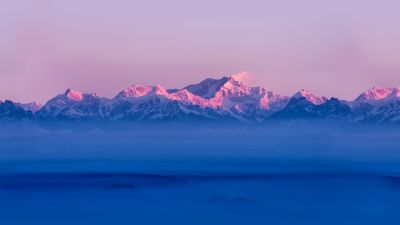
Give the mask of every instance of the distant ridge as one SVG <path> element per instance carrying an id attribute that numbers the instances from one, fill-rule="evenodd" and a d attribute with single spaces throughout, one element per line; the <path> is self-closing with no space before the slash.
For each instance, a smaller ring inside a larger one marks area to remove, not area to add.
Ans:
<path id="1" fill-rule="evenodd" d="M 138 122 L 151 121 L 170 121 L 175 122 L 200 121 L 261 122 L 271 120 L 318 120 L 329 121 L 336 120 L 353 123 L 383 123 L 400 124 L 400 88 L 384 88 L 374 87 L 362 93 L 354 101 L 346 101 L 335 98 L 330 99 L 313 95 L 310 91 L 302 89 L 290 97 L 271 92 L 262 87 L 251 87 L 246 84 L 237 76 L 227 76 L 219 79 L 208 78 L 196 84 L 189 85 L 180 89 L 165 89 L 159 85 L 151 86 L 145 86 L 134 84 L 119 92 L 115 97 L 110 99 L 101 97 L 94 93 L 84 93 L 69 89 L 49 100 L 43 105 L 36 103 L 20 104 L 8 100 L 4 102 L 0 101 L 0 121 L 104 121 L 108 122 L 119 121 L 134 121 Z"/>

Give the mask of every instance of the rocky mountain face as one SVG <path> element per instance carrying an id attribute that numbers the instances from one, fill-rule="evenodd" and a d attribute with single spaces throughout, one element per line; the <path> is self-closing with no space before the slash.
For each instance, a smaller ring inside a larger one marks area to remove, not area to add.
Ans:
<path id="1" fill-rule="evenodd" d="M 304 89 L 299 91 L 290 97 L 271 92 L 262 87 L 250 87 L 234 76 L 217 79 L 207 79 L 199 83 L 190 85 L 180 89 L 165 89 L 159 85 L 153 86 L 132 85 L 118 93 L 114 98 L 109 99 L 101 97 L 94 93 L 83 93 L 69 89 L 65 93 L 58 95 L 51 99 L 43 106 L 37 103 L 22 104 L 9 101 L 0 102 L 0 120 L 12 121 L 19 120 L 72 121 L 203 121 L 232 121 L 259 122 L 271 120 L 336 120 L 360 123 L 400 123 L 400 88 L 381 88 L 375 87 L 366 91 L 352 101 L 345 101 L 334 98 L 319 97 Z"/>

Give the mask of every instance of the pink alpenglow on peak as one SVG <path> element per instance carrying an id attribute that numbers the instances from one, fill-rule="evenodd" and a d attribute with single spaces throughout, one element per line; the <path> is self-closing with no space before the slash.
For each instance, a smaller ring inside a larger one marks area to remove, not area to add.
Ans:
<path id="1" fill-rule="evenodd" d="M 217 108 L 213 105 L 207 100 L 199 96 L 197 96 L 184 89 L 183 89 L 168 95 L 168 97 L 169 99 L 183 102 L 187 104 L 197 105 L 203 108 L 206 107 L 213 108 Z"/>
<path id="2" fill-rule="evenodd" d="M 93 116 L 98 114 L 91 111 L 94 110 L 101 111 L 100 109 L 102 104 L 106 103 L 106 99 L 99 97 L 96 93 L 92 93 L 88 94 L 79 92 L 71 89 L 67 89 L 65 93 L 58 95 L 51 99 L 42 107 L 37 111 L 36 115 L 40 118 L 56 118 L 61 117 L 78 118 L 82 118 L 86 116 Z"/>
<path id="3" fill-rule="evenodd" d="M 268 96 L 266 90 L 260 87 L 249 87 L 241 81 L 243 77 L 247 76 L 246 72 L 228 77 L 224 77 L 220 79 L 215 79 L 209 78 L 199 83 L 188 86 L 182 89 L 194 96 L 197 102 L 201 102 L 200 106 L 206 107 L 223 109 L 228 110 L 232 109 L 235 111 L 243 112 L 247 110 L 251 107 L 266 110 L 268 109 Z"/>
<path id="4" fill-rule="evenodd" d="M 253 107 L 255 106 L 260 109 L 267 110 L 269 105 L 268 96 L 267 92 L 264 88 L 258 87 L 250 87 L 246 85 L 232 76 L 231 77 L 225 78 L 225 82 L 219 89 L 214 96 L 210 101 L 215 106 L 227 109 L 232 108 L 239 109 L 242 111 L 248 110 L 249 106 Z"/>
<path id="5" fill-rule="evenodd" d="M 75 101 L 82 101 L 83 99 L 83 93 L 79 92 L 76 91 L 71 89 L 67 89 L 65 93 L 66 97 L 70 100 Z"/>
<path id="6" fill-rule="evenodd" d="M 270 108 L 269 100 L 268 95 L 267 97 L 264 93 L 264 98 L 263 96 L 260 100 L 260 109 L 267 110 L 271 109 Z"/>
<path id="7" fill-rule="evenodd" d="M 304 89 L 302 89 L 293 96 L 293 98 L 297 99 L 301 98 L 305 98 L 308 101 L 316 105 L 320 105 L 326 102 L 327 100 L 327 98 L 325 97 L 318 97 L 314 95 L 309 91 Z"/>
<path id="8" fill-rule="evenodd" d="M 199 119 L 253 121 L 260 121 L 277 118 L 299 119 L 304 117 L 311 118 L 337 118 L 354 121 L 390 121 L 395 122 L 400 121 L 399 110 L 400 88 L 384 88 L 374 87 L 363 93 L 354 101 L 346 101 L 333 98 L 328 101 L 326 97 L 320 97 L 313 95 L 310 91 L 303 89 L 291 97 L 277 94 L 259 86 L 253 87 L 246 84 L 243 78 L 249 75 L 245 73 L 215 79 L 209 78 L 198 83 L 179 89 L 165 89 L 159 85 L 151 86 L 133 85 L 119 92 L 117 96 L 111 99 L 100 97 L 96 94 L 88 94 L 69 89 L 51 99 L 42 107 L 37 104 L 15 104 L 20 107 L 31 111 L 40 119 L 74 119 L 92 119 L 98 121 L 132 120 L 137 121 L 169 119 Z"/>
<path id="9" fill-rule="evenodd" d="M 145 86 L 134 84 L 121 92 L 116 96 L 118 97 L 133 98 L 137 98 L 141 97 L 157 95 L 164 95 L 164 96 L 168 95 L 168 92 L 162 87 L 158 85 L 154 86 Z"/>
<path id="10" fill-rule="evenodd" d="M 370 89 L 361 94 L 356 100 L 360 101 L 361 100 L 369 101 L 380 100 L 388 98 L 399 98 L 400 96 L 400 88 L 386 88 L 374 87 Z"/>
<path id="11" fill-rule="evenodd" d="M 195 95 L 202 97 L 206 99 L 212 99 L 220 89 L 230 78 L 228 77 L 224 77 L 220 79 L 215 79 L 209 78 L 201 82 L 196 84 L 190 85 L 184 88 L 183 89 L 187 90 Z"/>
<path id="12" fill-rule="evenodd" d="M 195 105 L 204 108 L 218 109 L 230 111 L 232 109 L 235 111 L 246 112 L 247 110 L 254 109 L 269 110 L 269 97 L 267 92 L 264 88 L 258 87 L 249 87 L 240 81 L 239 77 L 244 77 L 236 75 L 219 79 L 214 79 L 210 78 L 202 81 L 196 84 L 190 85 L 181 89 L 171 89 L 167 90 L 159 86 L 149 86 L 133 85 L 122 91 L 114 98 L 119 101 L 122 100 L 127 100 L 133 103 L 136 102 L 140 102 L 148 97 L 160 97 L 165 100 L 177 101 L 184 104 Z"/>
<path id="13" fill-rule="evenodd" d="M 158 96 L 168 100 L 172 100 L 179 101 L 184 103 L 193 105 L 197 105 L 204 108 L 205 107 L 215 108 L 209 101 L 199 96 L 193 94 L 185 89 L 174 92 L 170 94 L 167 90 L 162 87 L 158 85 L 154 86 L 143 86 L 134 84 L 126 89 L 119 93 L 116 98 L 125 98 L 132 99 L 129 101 L 135 101 L 135 99 L 140 99 L 148 97 L 154 97 Z"/>

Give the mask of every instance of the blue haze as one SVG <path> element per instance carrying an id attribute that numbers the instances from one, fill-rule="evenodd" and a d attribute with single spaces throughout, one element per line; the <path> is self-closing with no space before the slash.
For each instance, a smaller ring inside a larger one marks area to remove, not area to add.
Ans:
<path id="1" fill-rule="evenodd" d="M 156 126 L 144 125 L 89 128 L 61 126 L 49 128 L 30 126 L 4 127 L 0 129 L 0 224 L 10 225 L 19 224 L 30 225 L 67 224 L 274 224 L 397 224 L 400 218 L 400 131 L 397 127 L 351 126 L 284 124 L 271 124 L 260 126 L 251 125 L 201 126 L 195 127 L 183 126 Z"/>

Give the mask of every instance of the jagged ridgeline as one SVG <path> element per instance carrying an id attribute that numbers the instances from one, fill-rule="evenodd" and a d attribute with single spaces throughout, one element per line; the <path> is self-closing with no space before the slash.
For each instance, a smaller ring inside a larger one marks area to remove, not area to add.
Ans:
<path id="1" fill-rule="evenodd" d="M 291 97 L 277 94 L 262 87 L 250 87 L 234 76 L 217 79 L 207 79 L 197 84 L 190 85 L 180 89 L 165 89 L 160 86 L 149 86 L 133 85 L 122 91 L 111 99 L 102 97 L 94 93 L 90 94 L 79 92 L 69 89 L 64 93 L 56 96 L 43 105 L 36 103 L 21 104 L 10 101 L 0 102 L 0 120 L 5 121 L 101 121 L 105 122 L 122 121 L 164 121 L 183 122 L 188 121 L 257 122 L 281 120 L 316 120 L 329 121 L 336 120 L 354 123 L 360 123 L 367 122 L 400 124 L 400 88 L 379 88 L 375 87 L 363 93 L 353 101 L 347 101 L 334 98 L 318 97 L 306 90 L 302 90 L 296 93 Z"/>

